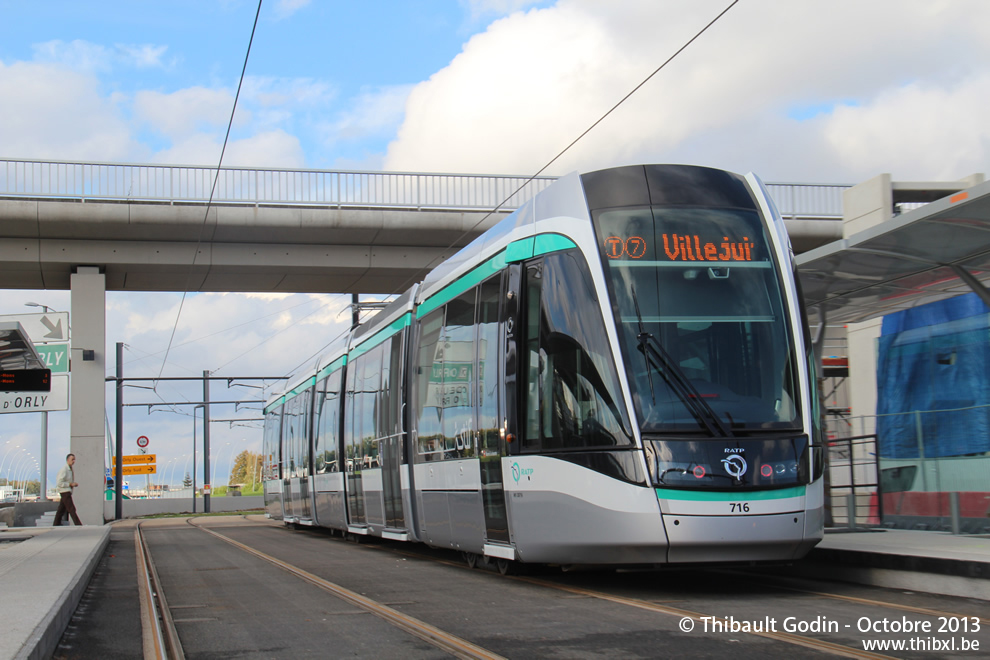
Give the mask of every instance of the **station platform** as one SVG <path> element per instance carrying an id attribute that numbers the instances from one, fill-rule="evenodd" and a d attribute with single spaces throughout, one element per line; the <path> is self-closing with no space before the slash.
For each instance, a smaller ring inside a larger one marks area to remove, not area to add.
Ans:
<path id="1" fill-rule="evenodd" d="M 0 529 L 0 620 L 5 633 L 0 636 L 0 660 L 51 657 L 109 543 L 113 525 L 100 526 Z M 821 544 L 805 559 L 789 568 L 790 574 L 833 579 L 892 588 L 942 594 L 990 601 L 990 536 L 960 536 L 930 531 L 874 530 L 859 528 L 855 530 L 829 529 Z M 135 521 L 122 521 L 124 525 L 132 526 Z M 135 584 L 134 607 L 138 608 Z"/>
<path id="2" fill-rule="evenodd" d="M 0 637 L 0 660 L 50 658 L 70 620 L 109 541 L 112 526 L 106 526 L 38 527 L 11 528 L 0 530 L 0 623 L 4 632 Z"/>

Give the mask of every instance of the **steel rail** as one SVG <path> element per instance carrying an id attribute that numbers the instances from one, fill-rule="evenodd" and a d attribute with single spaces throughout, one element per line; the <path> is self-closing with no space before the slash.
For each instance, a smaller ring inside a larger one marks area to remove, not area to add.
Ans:
<path id="1" fill-rule="evenodd" d="M 782 580 L 787 580 L 788 578 L 773 576 L 761 576 L 760 580 L 753 579 L 753 575 L 727 569 L 724 572 L 764 587 L 768 585 L 780 590 L 811 595 L 854 603 L 875 606 L 934 617 L 962 618 L 977 618 L 981 624 L 990 626 L 990 617 L 962 614 L 909 605 L 893 603 L 886 601 L 819 591 L 793 586 L 778 584 Z M 766 578 L 770 578 L 771 582 L 767 582 Z"/>
<path id="2" fill-rule="evenodd" d="M 704 623 L 713 616 L 638 599 L 608 594 L 578 587 L 557 584 L 536 578 L 517 576 L 506 576 L 515 580 L 529 583 L 538 586 L 560 590 L 572 594 L 598 599 L 682 618 L 688 618 L 697 623 Z M 768 632 L 750 631 L 744 633 L 840 656 L 863 660 L 890 660 L 892 657 L 814 638 L 786 632 Z"/>
<path id="3" fill-rule="evenodd" d="M 179 637 L 153 560 L 145 538 L 141 529 L 141 521 L 135 527 L 135 547 L 138 557 L 138 572 L 142 614 L 142 624 L 146 622 L 153 628 L 151 649 L 145 648 L 145 658 L 150 652 L 155 659 L 181 660 L 185 658 Z M 147 607 L 147 616 L 144 615 Z"/>
<path id="4" fill-rule="evenodd" d="M 506 660 L 501 656 L 413 617 L 407 615 L 387 606 L 257 550 L 206 527 L 195 523 L 196 518 L 186 518 L 187 523 L 248 553 L 272 564 L 307 582 L 316 586 L 349 603 L 381 618 L 398 628 L 458 658 L 466 660 Z"/>
<path id="5" fill-rule="evenodd" d="M 696 623 L 703 623 L 707 620 L 724 618 L 634 598 L 614 595 L 582 588 L 559 584 L 537 578 L 508 574 L 505 578 L 586 597 L 593 598 L 667 615 L 690 619 Z M 889 656 L 836 643 L 786 632 L 769 632 L 749 631 L 744 633 L 815 650 L 834 655 L 861 660 L 893 660 L 893 656 Z M 404 550 L 389 548 L 391 552 L 419 558 L 427 557 L 435 562 L 463 569 L 471 570 L 467 564 L 433 557 Z"/>

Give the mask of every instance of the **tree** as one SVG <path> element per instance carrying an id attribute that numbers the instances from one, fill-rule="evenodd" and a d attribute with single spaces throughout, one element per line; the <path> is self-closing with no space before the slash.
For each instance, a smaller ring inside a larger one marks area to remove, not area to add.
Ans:
<path id="1" fill-rule="evenodd" d="M 243 484 L 249 481 L 250 468 L 249 470 L 251 453 L 247 450 L 243 450 L 235 458 L 228 481 L 229 484 Z"/>
<path id="2" fill-rule="evenodd" d="M 186 488 L 191 487 L 192 483 L 192 479 L 189 473 L 186 473 L 186 474 L 182 482 L 183 487 Z"/>

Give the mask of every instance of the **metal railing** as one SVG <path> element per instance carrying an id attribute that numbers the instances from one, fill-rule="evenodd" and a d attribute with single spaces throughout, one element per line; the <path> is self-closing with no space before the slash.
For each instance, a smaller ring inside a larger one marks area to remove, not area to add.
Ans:
<path id="1" fill-rule="evenodd" d="M 833 524 L 843 517 L 848 528 L 857 528 L 859 520 L 865 519 L 868 524 L 876 525 L 883 519 L 882 500 L 879 491 L 879 476 L 877 452 L 877 436 L 873 434 L 829 440 L 830 495 L 832 503 Z"/>
<path id="2" fill-rule="evenodd" d="M 494 176 L 451 174 L 271 169 L 229 167 L 217 168 L 189 166 L 122 164 L 0 159 L 0 196 L 71 198 L 75 200 L 116 200 L 162 202 L 207 202 L 211 198 L 217 203 L 272 205 L 309 205 L 339 207 L 379 207 L 417 209 L 492 209 L 504 201 L 507 208 L 517 208 L 554 181 L 554 177 Z"/>
<path id="3" fill-rule="evenodd" d="M 214 202 L 224 204 L 285 205 L 463 210 L 492 209 L 499 205 L 510 210 L 519 207 L 554 181 L 555 177 L 537 177 L 531 180 L 527 176 L 320 170 L 224 167 L 218 171 L 216 167 L 142 164 L 93 163 L 66 161 L 0 159 L 0 197 L 57 198 L 78 201 L 113 200 L 182 203 L 201 203 L 210 200 L 212 189 Z M 767 185 L 784 218 L 840 219 L 842 215 L 842 192 L 848 185 L 775 183 Z"/>

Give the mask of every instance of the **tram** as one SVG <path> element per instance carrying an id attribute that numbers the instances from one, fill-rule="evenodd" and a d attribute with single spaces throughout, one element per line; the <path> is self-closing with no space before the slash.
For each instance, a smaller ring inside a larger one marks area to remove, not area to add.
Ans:
<path id="1" fill-rule="evenodd" d="M 460 550 L 470 563 L 493 562 L 504 572 L 518 562 L 572 565 L 637 565 L 794 560 L 803 556 L 824 536 L 823 442 L 813 354 L 790 245 L 783 221 L 760 179 L 708 168 L 677 165 L 639 165 L 564 176 L 468 245 L 340 342 L 265 407 L 264 464 L 266 514 L 287 524 L 324 526 L 352 535 L 367 535 Z"/>

